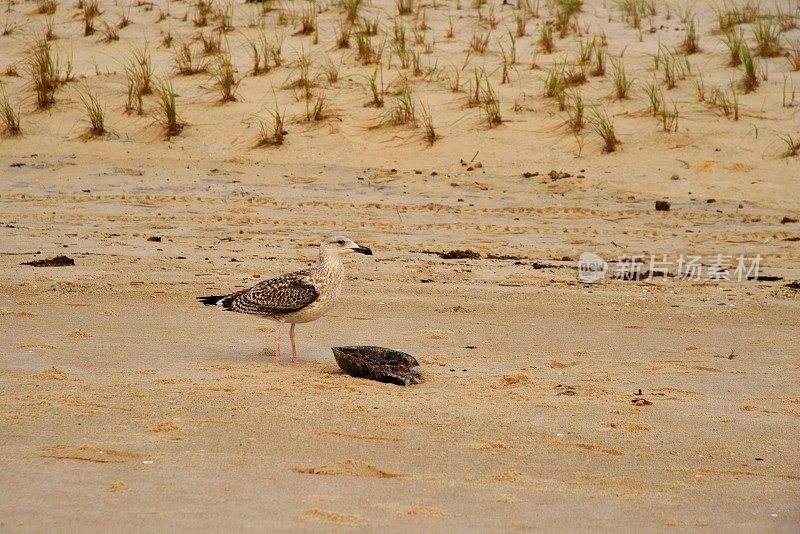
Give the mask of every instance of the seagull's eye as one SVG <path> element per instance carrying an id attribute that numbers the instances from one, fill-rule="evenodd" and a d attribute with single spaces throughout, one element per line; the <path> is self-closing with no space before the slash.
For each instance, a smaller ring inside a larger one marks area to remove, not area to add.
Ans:
<path id="1" fill-rule="evenodd" d="M 337 241 L 338 245 L 343 246 L 345 243 L 345 241 L 341 239 Z"/>

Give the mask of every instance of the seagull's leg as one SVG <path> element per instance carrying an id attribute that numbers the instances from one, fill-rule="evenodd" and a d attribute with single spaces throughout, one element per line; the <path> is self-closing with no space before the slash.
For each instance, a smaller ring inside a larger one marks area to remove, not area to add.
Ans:
<path id="1" fill-rule="evenodd" d="M 298 359 L 295 342 L 295 323 L 291 323 L 290 331 L 291 349 L 292 350 L 291 359 L 292 362 L 297 362 Z"/>
<path id="2" fill-rule="evenodd" d="M 277 323 L 275 330 L 275 344 L 276 342 L 275 356 L 276 360 L 275 361 L 276 365 L 281 365 L 281 360 L 280 337 L 280 323 Z"/>

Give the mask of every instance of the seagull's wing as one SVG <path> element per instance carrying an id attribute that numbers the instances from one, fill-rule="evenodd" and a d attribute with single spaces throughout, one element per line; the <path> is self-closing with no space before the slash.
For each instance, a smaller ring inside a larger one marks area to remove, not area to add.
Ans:
<path id="1" fill-rule="evenodd" d="M 305 271 L 298 271 L 266 280 L 261 282 L 249 289 L 231 295 L 225 298 L 221 304 L 224 308 L 236 312 L 270 316 L 284 314 L 298 311 L 312 303 L 319 297 L 319 291 Z"/>

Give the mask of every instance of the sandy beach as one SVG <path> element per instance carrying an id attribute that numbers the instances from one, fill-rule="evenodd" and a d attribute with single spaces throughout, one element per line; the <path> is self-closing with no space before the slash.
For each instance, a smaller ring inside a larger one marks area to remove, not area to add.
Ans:
<path id="1" fill-rule="evenodd" d="M 764 5 L 749 19 L 745 4 L 584 2 L 564 20 L 565 3 L 357 2 L 351 23 L 352 2 L 218 3 L 100 1 L 87 33 L 87 0 L 79 7 L 73 2 L 9 2 L 0 12 L 0 96 L 18 113 L 20 133 L 0 137 L 0 459 L 0 531 L 335 531 L 796 532 L 800 524 L 800 301 L 800 159 L 789 150 L 800 137 L 800 73 L 791 61 L 800 36 L 797 1 Z M 374 256 L 347 257 L 343 298 L 327 317 L 297 327 L 301 364 L 274 365 L 272 321 L 201 306 L 196 296 L 226 293 L 314 263 L 321 239 L 340 232 L 373 249 Z M 330 347 L 357 344 L 391 347 L 416 356 L 425 382 L 406 387 L 353 378 L 339 371 Z M 59 59 L 53 102 L 40 106 L 31 65 L 36 49 Z M 726 37 L 739 30 L 755 61 L 757 87 L 747 87 L 745 66 L 731 66 Z M 589 251 L 608 262 L 606 277 L 590 286 L 579 280 L 578 258 Z M 148 57 L 153 94 L 131 82 L 136 57 Z M 158 102 L 174 95 L 179 131 L 169 132 Z M 755 38 L 760 25 L 779 35 L 774 57 Z M 180 74 L 178 56 L 186 44 L 200 73 Z M 95 133 L 85 103 L 99 102 L 105 131 Z M 43 267 L 23 264 L 63 255 L 75 261 L 73 266 Z M 613 123 L 615 151 L 591 124 Z M 225 101 L 219 74 L 230 65 L 232 99 Z M 687 27 L 695 25 L 699 50 L 687 53 Z M 280 52 L 254 67 L 253 48 Z M 619 99 L 620 64 L 632 84 Z M 739 13 L 730 27 L 720 28 L 720 13 Z M 655 112 L 647 92 L 658 89 L 663 104 Z M 697 277 L 679 276 L 694 257 Z M 577 99 L 585 103 L 583 123 L 576 123 Z M 381 58 L 369 63 L 364 38 Z M 349 24 L 348 48 L 337 45 Z"/>

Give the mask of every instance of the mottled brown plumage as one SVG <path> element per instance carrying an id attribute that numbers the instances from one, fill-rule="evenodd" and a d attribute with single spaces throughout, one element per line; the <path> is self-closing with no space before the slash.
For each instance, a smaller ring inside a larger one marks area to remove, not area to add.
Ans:
<path id="1" fill-rule="evenodd" d="M 313 302 L 318 298 L 320 293 L 317 287 L 313 282 L 313 269 L 307 269 L 300 271 L 286 274 L 263 281 L 249 289 L 226 296 L 218 304 L 226 310 L 270 317 L 278 319 L 285 314 L 299 311 Z"/>
<path id="2" fill-rule="evenodd" d="M 325 240 L 320 247 L 320 255 L 317 264 L 313 267 L 265 280 L 250 288 L 227 295 L 198 297 L 199 301 L 207 305 L 215 305 L 225 310 L 261 316 L 283 323 L 291 323 L 290 336 L 292 348 L 292 361 L 296 361 L 297 357 L 294 334 L 295 324 L 313 321 L 326 313 L 335 303 L 340 293 L 344 275 L 341 255 L 353 252 L 372 255 L 370 248 L 360 246 L 345 236 L 335 236 Z M 275 333 L 276 345 L 276 362 L 280 364 L 280 330 L 278 326 Z"/>

